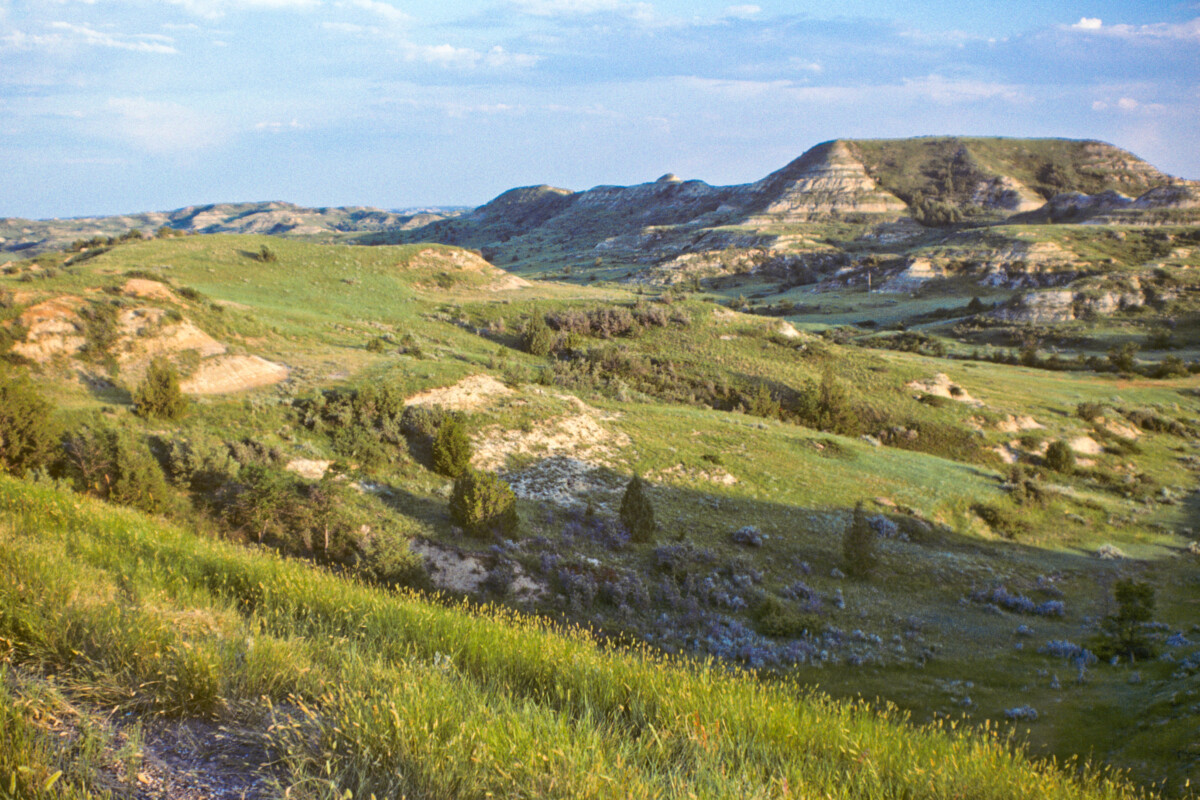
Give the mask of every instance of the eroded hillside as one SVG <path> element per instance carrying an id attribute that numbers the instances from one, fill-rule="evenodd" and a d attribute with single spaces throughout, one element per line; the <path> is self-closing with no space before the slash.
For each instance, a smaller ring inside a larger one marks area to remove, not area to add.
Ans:
<path id="1" fill-rule="evenodd" d="M 919 722 L 961 718 L 1011 729 L 1038 755 L 1089 754 L 1175 792 L 1198 763 L 1186 746 L 1198 688 L 1194 621 L 1200 381 L 1188 369 L 1157 375 L 1143 354 L 1116 355 L 1050 368 L 1044 339 L 1010 364 L 995 339 L 1034 323 L 1012 318 L 1043 292 L 1066 290 L 1076 337 L 1130 336 L 1123 325 L 1175 315 L 1176 354 L 1190 348 L 1191 255 L 1171 252 L 1153 270 L 1129 255 L 1156 252 L 1167 229 L 1067 231 L 1048 249 L 1037 225 L 992 229 L 985 270 L 969 264 L 967 230 L 923 246 L 931 280 L 968 286 L 936 297 L 873 291 L 915 265 L 867 264 L 823 277 L 822 310 L 755 294 L 780 288 L 754 271 L 707 277 L 699 290 L 603 282 L 526 281 L 465 250 L 440 245 L 328 246 L 269 237 L 213 235 L 135 241 L 14 263 L 0 280 L 7 372 L 25 374 L 55 407 L 72 463 L 45 468 L 81 493 L 103 493 L 105 485 L 77 479 L 96 431 L 113 429 L 146 448 L 169 482 L 169 496 L 154 509 L 218 537 L 264 547 L 375 583 L 402 583 L 502 603 L 685 659 L 715 658 L 724 668 L 770 670 L 838 696 L 876 696 L 897 703 Z M 450 514 L 454 481 L 436 471 L 439 434 L 451 424 L 464 432 L 471 466 L 511 486 L 520 523 L 506 535 L 473 537 Z M 1102 621 L 1113 613 L 1113 585 L 1124 578 L 1151 584 L 1158 602 L 1144 633 L 1156 657 L 1109 661 Z M 154 356 L 172 362 L 191 401 L 183 419 L 165 422 L 132 414 L 132 396 Z M 1092 287 L 1031 284 L 1014 304 L 968 301 L 986 280 L 1039 253 L 1046 259 L 1038 274 L 1081 273 Z M 630 480 L 641 478 L 656 525 L 648 537 L 633 536 L 621 513 Z M 845 537 L 858 524 L 869 532 L 874 564 L 860 575 L 849 566 Z M 891 329 L 887 314 L 930 315 L 927 324 Z M 829 324 L 835 314 L 870 325 Z M 265 379 L 242 380 L 256 365 Z"/>

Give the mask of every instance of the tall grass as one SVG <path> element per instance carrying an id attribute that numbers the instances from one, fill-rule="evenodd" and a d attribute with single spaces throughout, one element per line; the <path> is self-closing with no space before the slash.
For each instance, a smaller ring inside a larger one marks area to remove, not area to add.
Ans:
<path id="1" fill-rule="evenodd" d="M 838 703 L 788 683 L 770 683 L 642 650 L 603 650 L 585 630 L 560 630 L 500 608 L 440 605 L 414 594 L 387 592 L 264 553 L 203 539 L 140 514 L 0 477 L 0 653 L 13 663 L 55 672 L 70 689 L 96 700 L 149 713 L 192 716 L 263 715 L 270 745 L 287 766 L 292 797 L 352 796 L 479 797 L 687 797 L 1124 798 L 1140 793 L 1108 773 L 1033 763 L 991 731 L 956 731 L 954 724 L 916 727 L 894 708 Z"/>

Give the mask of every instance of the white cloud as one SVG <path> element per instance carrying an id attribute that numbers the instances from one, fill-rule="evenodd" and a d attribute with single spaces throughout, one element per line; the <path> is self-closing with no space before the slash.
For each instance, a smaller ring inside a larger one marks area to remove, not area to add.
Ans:
<path id="1" fill-rule="evenodd" d="M 1156 23 L 1141 25 L 1118 24 L 1112 25 L 1103 25 L 1100 19 L 1084 17 L 1076 24 L 1068 26 L 1068 30 L 1091 32 L 1118 38 L 1144 40 L 1170 40 L 1200 43 L 1200 18 L 1178 23 Z"/>
<path id="2" fill-rule="evenodd" d="M 448 68 L 469 69 L 483 67 L 496 69 L 513 67 L 518 68 L 527 68 L 536 64 L 541 58 L 535 55 L 508 52 L 498 45 L 485 53 L 469 48 L 458 47 L 448 44 L 429 46 L 405 42 L 401 46 L 404 59 L 410 62 L 420 62 Z"/>
<path id="3" fill-rule="evenodd" d="M 46 35 L 30 34 L 20 30 L 13 30 L 0 38 L 0 46 L 4 49 L 29 50 L 63 45 L 63 37 L 59 35 Z"/>
<path id="4" fill-rule="evenodd" d="M 648 3 L 623 0 L 512 0 L 511 5 L 518 11 L 529 15 L 543 17 L 570 17 L 585 16 L 600 13 L 614 13 L 637 20 L 648 21 L 654 18 L 654 8 Z"/>
<path id="5" fill-rule="evenodd" d="M 25 50 L 48 48 L 58 48 L 74 45 L 98 46 L 144 53 L 173 54 L 179 52 L 172 46 L 173 38 L 157 34 L 141 35 L 128 35 L 105 32 L 64 22 L 52 22 L 49 27 L 55 32 L 46 35 L 28 34 L 19 30 L 14 30 L 0 40 L 7 47 Z"/>
<path id="6" fill-rule="evenodd" d="M 724 16 L 729 18 L 744 19 L 750 19 L 760 14 L 762 11 L 761 6 L 750 4 L 738 5 L 731 6 L 725 9 Z"/>
<path id="7" fill-rule="evenodd" d="M 227 13 L 248 10 L 307 10 L 321 5 L 321 0 L 165 0 L 170 3 L 182 7 L 191 14 L 212 19 L 222 17 Z"/>
<path id="8" fill-rule="evenodd" d="M 1154 102 L 1145 102 L 1124 94 L 1113 100 L 1111 95 L 1106 99 L 1096 100 L 1090 105 L 1093 111 L 1113 111 L 1128 115 L 1134 115 L 1143 117 L 1157 115 L 1167 111 L 1167 106 L 1163 104 Z"/>
<path id="9" fill-rule="evenodd" d="M 355 8 L 375 14 L 392 23 L 403 23 L 411 20 L 410 15 L 390 4 L 379 0 L 344 0 L 337 5 L 343 8 Z"/>
<path id="10" fill-rule="evenodd" d="M 96 119 L 101 131 L 108 135 L 113 135 L 147 151 L 160 154 L 203 149 L 219 144 L 225 139 L 228 131 L 223 121 L 177 103 L 148 100 L 140 97 L 109 98 L 106 105 L 106 112 Z"/>
<path id="11" fill-rule="evenodd" d="M 309 127 L 300 123 L 295 118 L 289 122 L 267 121 L 256 123 L 253 128 L 257 131 L 271 133 L 282 133 L 287 131 L 302 130 Z"/>

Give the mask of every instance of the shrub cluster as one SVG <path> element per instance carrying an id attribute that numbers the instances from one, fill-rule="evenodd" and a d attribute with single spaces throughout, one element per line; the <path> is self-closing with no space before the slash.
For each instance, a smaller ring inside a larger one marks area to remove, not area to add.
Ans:
<path id="1" fill-rule="evenodd" d="M 404 441 L 402 421 L 405 410 L 403 394 L 394 385 L 384 383 L 379 385 L 368 385 L 358 388 L 324 390 L 312 396 L 294 400 L 293 405 L 301 424 L 310 429 L 326 434 L 337 452 L 365 467 L 379 467 L 395 459 L 396 455 L 395 447 Z"/>
<path id="2" fill-rule="evenodd" d="M 487 538 L 493 536 L 510 537 L 514 534 L 519 523 L 515 495 L 509 485 L 493 473 L 467 469 L 458 476 L 454 483 L 449 503 L 450 517 L 470 535 L 476 538 Z"/>
<path id="3" fill-rule="evenodd" d="M 177 370 L 166 358 L 158 357 L 151 362 L 142 382 L 136 387 L 132 395 L 133 409 L 136 414 L 143 417 L 170 420 L 177 420 L 186 413 L 188 402 L 180 388 L 179 376 Z"/>
<path id="4" fill-rule="evenodd" d="M 636 337 L 649 327 L 664 327 L 670 323 L 671 316 L 662 305 L 638 304 L 631 309 L 623 306 L 600 306 L 589 309 L 569 309 L 548 314 L 544 319 L 554 330 L 563 333 L 607 339 L 619 337 Z"/>
<path id="5" fill-rule="evenodd" d="M 26 377 L 0 374 L 0 469 L 19 476 L 47 465 L 55 458 L 60 433 L 52 413 L 53 407 L 32 385 Z"/>
<path id="6" fill-rule="evenodd" d="M 153 514 L 167 510 L 170 499 L 168 487 L 161 468 L 145 443 L 128 432 L 99 423 L 85 425 L 64 439 L 62 471 L 73 483 L 77 491 L 90 494 L 113 503 L 131 506 Z"/>

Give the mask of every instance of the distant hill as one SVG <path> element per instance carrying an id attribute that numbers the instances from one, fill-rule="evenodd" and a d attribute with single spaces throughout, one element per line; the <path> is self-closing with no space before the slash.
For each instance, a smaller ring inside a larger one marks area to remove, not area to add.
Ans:
<path id="1" fill-rule="evenodd" d="M 206 204 L 165 212 L 106 217 L 40 221 L 0 218 L 0 251 L 31 256 L 95 236 L 115 236 L 137 227 L 147 233 L 163 226 L 179 231 L 203 233 L 250 233 L 307 237 L 346 236 L 361 244 L 432 242 L 475 248 L 499 262 L 521 266 L 531 251 L 569 259 L 614 256 L 622 263 L 655 264 L 683 253 L 736 247 L 779 247 L 779 238 L 794 235 L 806 224 L 845 223 L 863 225 L 912 220 L 927 228 L 1012 221 L 1039 223 L 1101 221 L 1142 224 L 1200 222 L 1196 185 L 1167 175 L 1136 156 L 1107 143 L 1087 140 L 962 137 L 923 137 L 892 140 L 834 140 L 816 145 L 780 169 L 753 183 L 721 187 L 668 174 L 653 182 L 629 186 L 602 185 L 581 192 L 543 185 L 510 189 L 477 209 L 423 209 L 395 212 L 371 208 L 306 208 L 282 202 Z M 739 229 L 740 238 L 729 238 L 729 228 Z"/>
<path id="2" fill-rule="evenodd" d="M 96 217 L 43 220 L 0 218 L 0 253 L 13 253 L 25 257 L 66 247 L 76 240 L 120 235 L 136 228 L 148 235 L 165 226 L 175 231 L 194 233 L 255 233 L 275 235 L 308 236 L 387 230 L 395 231 L 427 225 L 436 220 L 461 213 L 461 209 L 437 208 L 390 211 L 366 207 L 307 208 L 284 202 L 250 202 L 246 203 L 224 203 L 190 206 L 172 211 Z"/>

